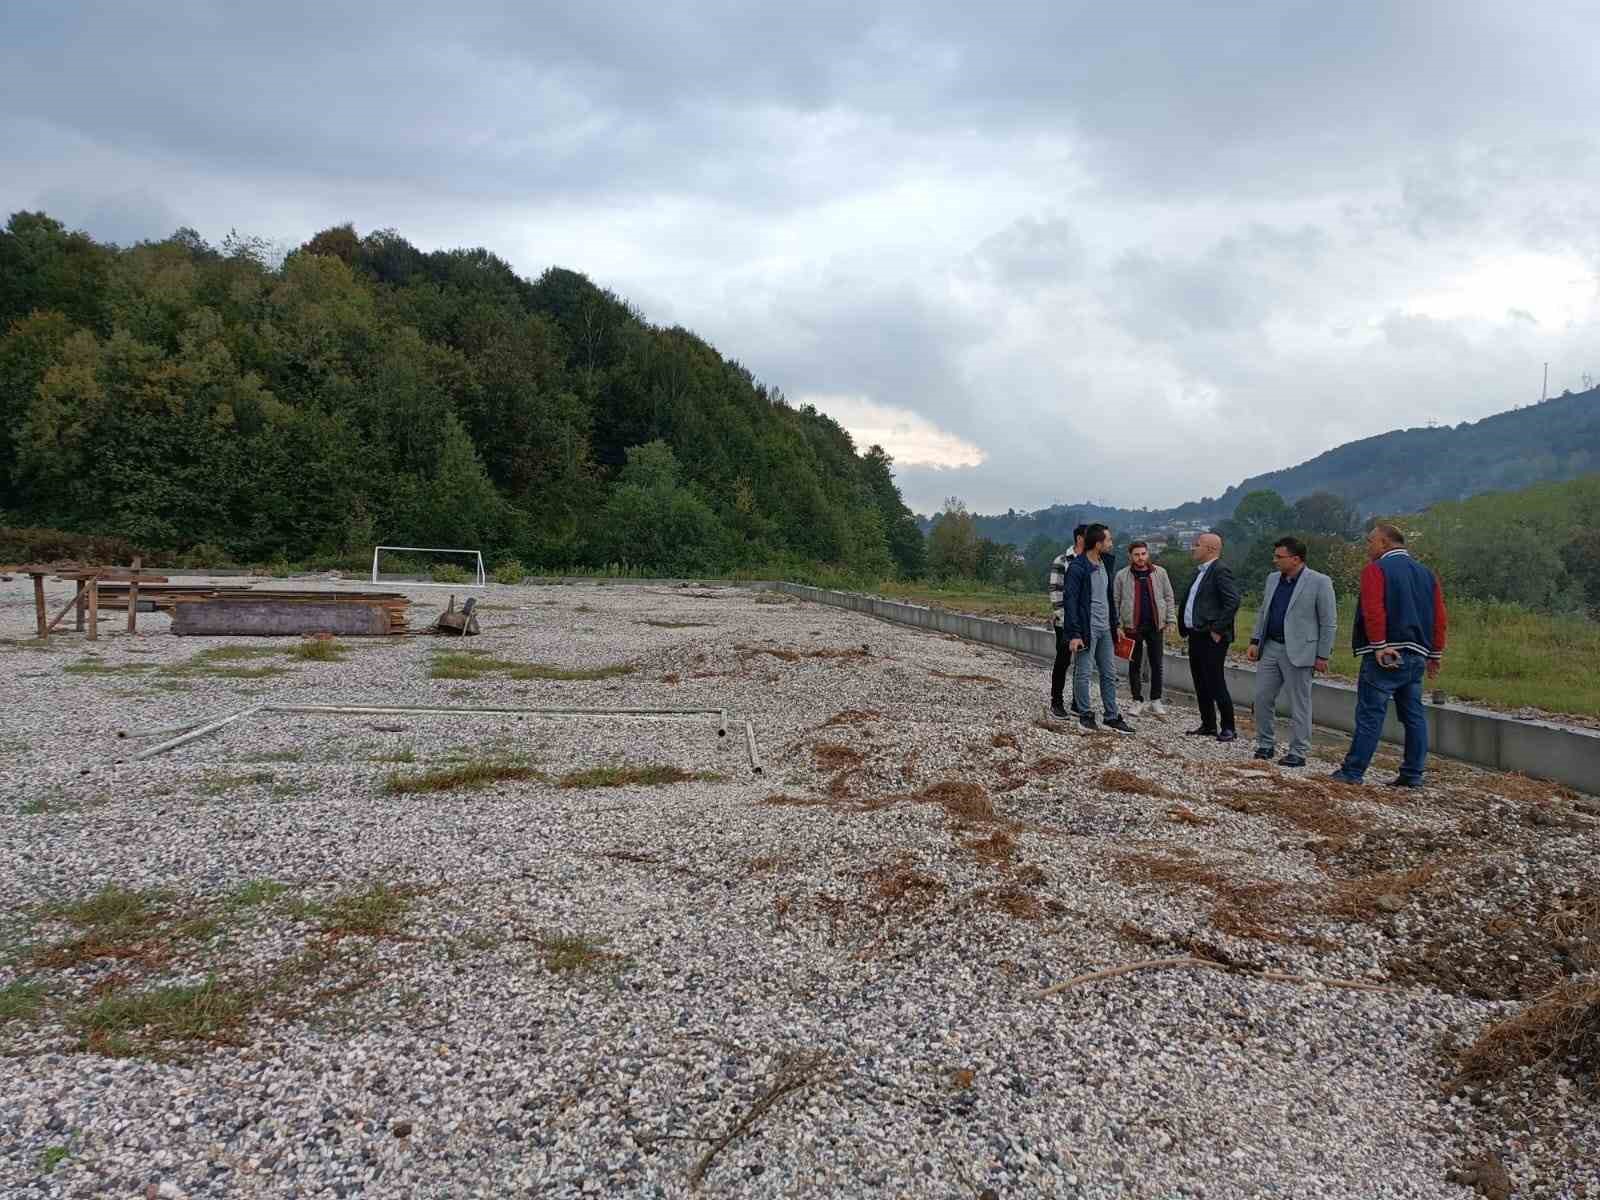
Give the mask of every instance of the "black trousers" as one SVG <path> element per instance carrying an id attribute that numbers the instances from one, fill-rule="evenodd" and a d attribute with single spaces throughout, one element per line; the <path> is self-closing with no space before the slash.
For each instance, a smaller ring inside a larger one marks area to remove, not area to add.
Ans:
<path id="1" fill-rule="evenodd" d="M 1143 702 L 1142 686 L 1142 668 L 1147 658 L 1150 666 L 1150 700 L 1162 700 L 1164 657 L 1162 632 L 1158 627 L 1148 626 L 1135 633 L 1132 654 L 1129 665 L 1129 681 L 1132 699 L 1137 702 Z"/>
<path id="2" fill-rule="evenodd" d="M 1220 731 L 1233 731 L 1235 727 L 1235 713 L 1225 674 L 1225 665 L 1228 646 L 1226 642 L 1215 642 L 1209 633 L 1190 633 L 1189 638 L 1189 660 L 1203 729 L 1218 729 L 1217 718 L 1220 712 Z"/>
<path id="3" fill-rule="evenodd" d="M 1072 652 L 1069 648 L 1071 642 L 1065 635 L 1065 630 L 1058 626 L 1054 628 L 1056 647 L 1056 652 L 1052 670 L 1051 683 L 1051 702 L 1057 705 L 1063 705 L 1063 691 L 1071 666 Z"/>

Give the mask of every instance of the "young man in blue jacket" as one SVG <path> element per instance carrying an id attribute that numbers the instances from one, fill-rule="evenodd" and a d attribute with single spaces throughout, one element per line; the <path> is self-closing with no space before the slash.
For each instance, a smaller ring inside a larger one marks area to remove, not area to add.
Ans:
<path id="1" fill-rule="evenodd" d="M 1082 729 L 1090 733 L 1098 728 L 1090 699 L 1090 672 L 1098 672 L 1106 728 L 1121 734 L 1134 734 L 1134 729 L 1122 718 L 1117 705 L 1114 648 L 1118 617 L 1113 581 L 1115 569 L 1111 532 L 1105 525 L 1096 523 L 1086 528 L 1083 553 L 1072 558 L 1065 579 L 1063 619 L 1074 661 L 1074 700 Z"/>

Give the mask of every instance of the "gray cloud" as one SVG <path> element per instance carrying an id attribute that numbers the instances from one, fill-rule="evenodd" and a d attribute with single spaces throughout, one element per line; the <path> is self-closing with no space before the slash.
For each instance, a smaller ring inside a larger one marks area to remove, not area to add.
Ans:
<path id="1" fill-rule="evenodd" d="M 75 3 L 12 7 L 0 58 L 0 204 L 44 209 L 121 243 L 191 224 L 216 239 L 233 227 L 295 242 L 336 221 L 397 227 L 420 246 L 488 244 L 530 275 L 561 261 L 636 301 L 651 320 L 687 324 L 795 399 L 841 397 L 915 413 L 986 452 L 977 468 L 901 470 L 908 499 L 926 509 L 954 491 L 982 509 L 1093 497 L 1129 504 L 1175 502 L 1398 424 L 1477 417 L 1527 396 L 1526 377 L 1548 358 L 1554 392 L 1599 369 L 1600 145 L 1588 114 L 1600 109 L 1600 76 L 1589 62 L 1600 20 L 1590 3 L 1548 0 L 1513 10 L 1491 0 L 1155 6 L 1136 16 L 1107 5 L 1023 0 L 996 10 L 945 0 L 776 6 L 681 0 L 658 3 L 280 4 L 261 8 L 181 0 L 158 6 Z"/>

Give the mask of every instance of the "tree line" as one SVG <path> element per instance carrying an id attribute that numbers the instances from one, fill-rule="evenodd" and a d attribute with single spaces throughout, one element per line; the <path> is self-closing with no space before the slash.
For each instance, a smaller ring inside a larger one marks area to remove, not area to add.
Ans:
<path id="1" fill-rule="evenodd" d="M 613 564 L 666 573 L 698 573 L 801 563 L 828 563 L 860 575 L 921 574 L 925 542 L 893 479 L 891 458 L 877 445 L 859 453 L 845 429 L 810 405 L 796 406 L 685 328 L 653 326 L 623 300 L 575 272 L 554 266 L 530 281 L 486 249 L 421 252 L 394 231 L 331 227 L 282 257 L 259 239 L 234 235 L 213 247 L 192 230 L 127 247 L 101 243 L 41 213 L 15 213 L 0 236 L 0 524 L 116 536 L 153 553 L 238 562 L 358 559 L 377 542 L 482 547 L 487 556 L 567 568 Z"/>
<path id="2" fill-rule="evenodd" d="M 1385 516 L 1407 533 L 1407 549 L 1439 572 L 1449 595 L 1475 600 L 1510 603 L 1538 612 L 1600 618 L 1600 473 L 1563 483 L 1541 484 L 1515 491 L 1484 493 L 1465 500 L 1436 504 L 1419 513 Z M 1271 563 L 1274 541 L 1291 534 L 1307 544 L 1310 564 L 1331 576 L 1340 595 L 1354 597 L 1365 562 L 1364 536 L 1378 517 L 1363 519 L 1355 506 L 1332 492 L 1316 492 L 1289 503 L 1273 489 L 1258 489 L 1241 496 L 1231 516 L 1216 525 L 1245 596 L 1259 599 Z M 967 579 L 1020 592 L 1043 589 L 1051 560 L 1070 545 L 1071 515 L 1060 533 L 1036 535 L 1023 547 L 982 536 L 979 523 L 958 498 L 951 497 L 929 530 L 928 570 L 935 580 Z M 1181 595 L 1196 571 L 1186 547 L 1154 540 L 1152 555 L 1167 570 Z M 1130 535 L 1117 530 L 1118 552 L 1124 559 Z"/>

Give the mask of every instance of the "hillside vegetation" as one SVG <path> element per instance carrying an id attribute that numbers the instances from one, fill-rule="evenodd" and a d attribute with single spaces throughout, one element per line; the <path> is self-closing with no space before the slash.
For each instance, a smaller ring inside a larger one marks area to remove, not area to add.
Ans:
<path id="1" fill-rule="evenodd" d="M 920 571 L 924 542 L 892 479 L 890 458 L 875 446 L 861 455 L 839 424 L 808 406 L 797 408 L 686 329 L 654 327 L 625 302 L 572 271 L 554 267 L 528 281 L 486 249 L 421 252 L 391 229 L 360 236 L 348 225 L 323 231 L 278 263 L 259 240 L 235 237 L 214 248 L 191 231 L 126 248 L 101 244 L 39 213 L 16 213 L 0 236 L 0 525 L 111 535 L 157 555 L 187 551 L 199 561 L 361 558 L 376 543 L 482 547 L 488 555 L 554 566 L 617 564 L 663 572 L 697 572 L 812 561 L 880 575 Z"/>
<path id="2" fill-rule="evenodd" d="M 1269 489 L 1291 503 L 1317 493 L 1335 494 L 1360 515 L 1418 511 L 1443 502 L 1462 500 L 1489 491 L 1512 491 L 1543 482 L 1562 482 L 1600 471 L 1600 387 L 1458 425 L 1397 430 L 1338 446 L 1302 464 L 1245 479 L 1214 498 L 1207 497 L 1170 509 L 1123 509 L 1087 503 L 1059 504 L 1035 511 L 975 516 L 979 535 L 1022 546 L 1041 534 L 1057 541 L 1079 521 L 1101 521 L 1123 529 L 1155 529 L 1172 522 L 1189 520 L 1218 521 L 1232 515 L 1240 502 L 1251 493 Z"/>

